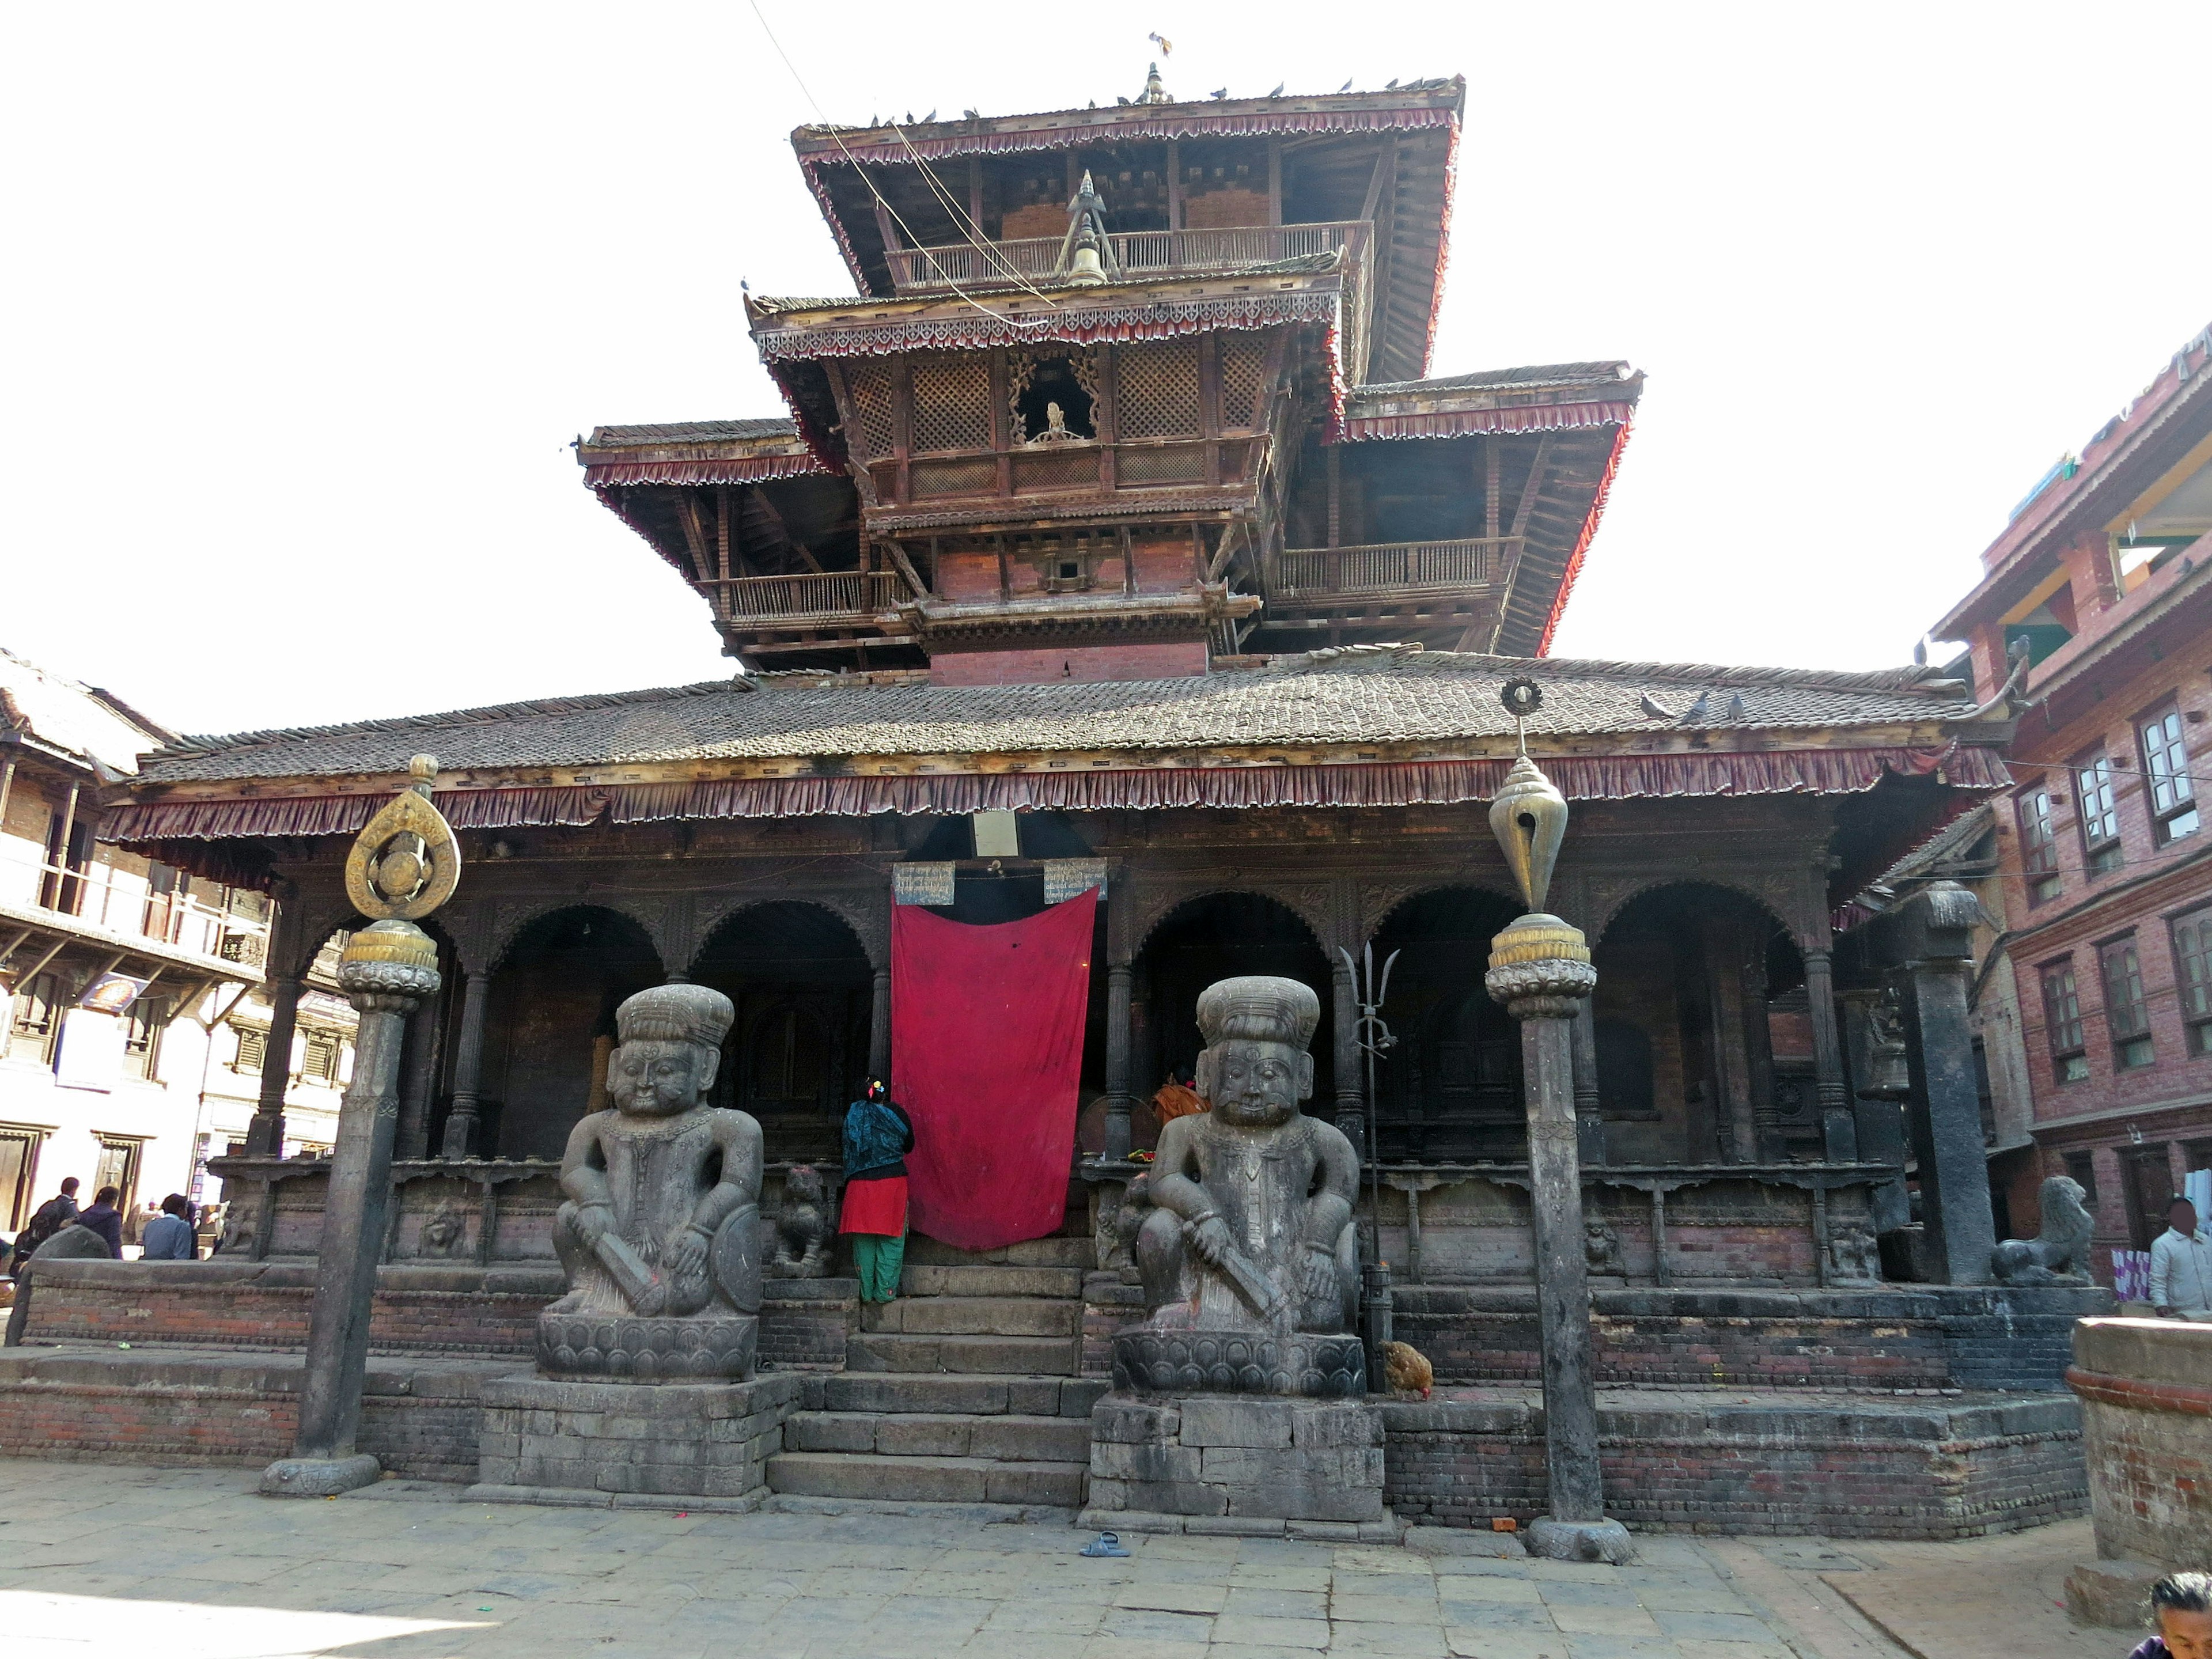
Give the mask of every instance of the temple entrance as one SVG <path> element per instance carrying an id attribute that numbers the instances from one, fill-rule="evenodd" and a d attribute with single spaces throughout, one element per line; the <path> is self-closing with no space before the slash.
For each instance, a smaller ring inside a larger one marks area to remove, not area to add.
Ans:
<path id="1" fill-rule="evenodd" d="M 690 978 L 729 995 L 737 1012 L 709 1103 L 745 1110 L 761 1121 L 769 1162 L 836 1161 L 843 1109 L 863 1089 L 868 1057 L 872 978 L 871 967 L 859 939 L 842 919 L 819 904 L 780 900 L 750 906 L 726 918 L 709 936 L 690 969 Z"/>
<path id="2" fill-rule="evenodd" d="M 1500 895 L 1474 888 L 1448 888 L 1421 894 L 1394 909 L 1376 937 L 1374 952 L 1377 975 L 1393 951 L 1400 951 L 1382 1014 L 1399 1042 L 1376 1067 L 1376 1127 L 1380 1156 L 1384 1161 L 1510 1162 L 1525 1158 L 1526 1133 L 1519 1036 L 1513 1020 L 1484 988 L 1484 974 L 1492 941 L 1524 908 Z"/>
<path id="3" fill-rule="evenodd" d="M 1214 893 L 1180 905 L 1155 928 L 1136 957 L 1133 986 L 1133 1083 L 1141 1103 L 1170 1077 L 1188 1082 L 1202 1044 L 1196 1022 L 1196 1004 L 1204 989 L 1219 979 L 1247 975 L 1270 975 L 1297 980 L 1316 989 L 1323 1010 L 1310 1048 L 1315 1059 L 1315 1097 L 1326 1116 L 1332 1091 L 1331 977 L 1327 958 L 1308 925 L 1286 906 L 1260 894 Z M 1139 1129 L 1151 1121 L 1150 1108 L 1141 1105 L 1132 1121 Z M 1152 1136 L 1139 1133 L 1139 1144 L 1151 1145 Z"/>
<path id="4" fill-rule="evenodd" d="M 1608 1163 L 1755 1164 L 1821 1157 L 1821 1134 L 1802 957 L 1782 924 L 1756 901 L 1708 883 L 1682 883 L 1648 890 L 1621 908 L 1592 950 L 1599 979 L 1592 1006 Z"/>
<path id="5" fill-rule="evenodd" d="M 569 1131 L 579 1117 L 605 1103 L 605 1070 L 616 1041 L 615 1010 L 626 997 L 665 981 L 664 965 L 641 925 L 611 908 L 579 905 L 539 917 L 520 933 L 494 974 L 489 989 L 477 1146 L 484 1157 L 561 1158 Z"/>

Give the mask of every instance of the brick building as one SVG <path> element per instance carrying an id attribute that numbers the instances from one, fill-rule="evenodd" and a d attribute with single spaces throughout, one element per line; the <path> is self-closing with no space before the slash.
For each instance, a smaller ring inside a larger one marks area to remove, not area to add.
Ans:
<path id="1" fill-rule="evenodd" d="M 2136 399 L 2045 477 L 1983 556 L 1984 580 L 1936 625 L 1936 636 L 1966 641 L 1977 692 L 1987 698 L 2016 674 L 2027 702 L 2009 758 L 2016 788 L 1990 809 L 1979 848 L 1962 832 L 1953 848 L 1994 872 L 1981 890 L 2001 926 L 1978 981 L 1984 1049 L 2015 1033 L 2023 1066 L 1992 1065 L 1993 1176 L 2020 1231 L 2032 1230 L 2037 1184 L 2049 1174 L 2070 1173 L 2093 1195 L 2102 1271 L 2112 1249 L 2146 1249 L 2185 1171 L 2212 1165 L 2212 840 L 2203 833 L 2201 798 L 2212 744 L 2203 726 L 2212 703 L 2212 544 L 2198 545 L 2212 521 L 2212 329 L 2190 340 Z"/>

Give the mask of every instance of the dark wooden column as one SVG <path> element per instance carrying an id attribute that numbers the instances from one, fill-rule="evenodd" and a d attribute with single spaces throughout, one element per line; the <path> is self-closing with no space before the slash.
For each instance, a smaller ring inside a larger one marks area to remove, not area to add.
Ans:
<path id="1" fill-rule="evenodd" d="M 441 1147 L 441 1157 L 450 1161 L 476 1156 L 482 1060 L 490 973 L 488 969 L 467 969 L 457 1042 L 453 1083 L 453 1097 Z"/>
<path id="2" fill-rule="evenodd" d="M 403 1161 L 427 1158 L 429 1117 L 440 1072 L 443 1008 L 435 996 L 426 999 L 408 1021 L 398 1121 L 395 1143 L 395 1156 Z"/>
<path id="3" fill-rule="evenodd" d="M 883 1080 L 888 1085 L 891 1060 L 891 994 L 890 974 L 888 966 L 876 968 L 872 974 L 868 1071 L 871 1078 Z"/>
<path id="4" fill-rule="evenodd" d="M 1361 1052 L 1358 1043 L 1357 994 L 1352 965 L 1340 953 L 1332 963 L 1333 1066 L 1335 1094 L 1334 1126 L 1348 1138 L 1364 1162 L 1370 1153 L 1366 1143 L 1366 1112 Z"/>
<path id="5" fill-rule="evenodd" d="M 1572 1083 L 1578 1158 L 1582 1165 L 1602 1165 L 1605 1161 L 1605 1136 L 1597 1073 L 1597 1060 L 1592 999 L 1584 998 L 1577 1005 L 1572 1032 Z"/>
<path id="6" fill-rule="evenodd" d="M 1109 963 L 1106 1020 L 1105 1082 L 1107 1103 L 1103 1154 L 1109 1159 L 1126 1158 L 1132 1143 L 1131 1117 L 1133 1103 L 1131 1083 L 1133 965 L 1126 961 Z"/>
<path id="7" fill-rule="evenodd" d="M 267 987 L 271 1007 L 271 1021 L 264 1048 L 256 1110 L 248 1127 L 245 1150 L 248 1156 L 282 1157 L 285 1133 L 284 1104 L 290 1078 L 291 1048 L 296 1027 L 297 1004 L 305 985 L 305 970 L 311 958 L 306 946 L 304 910 L 295 894 L 287 891 L 281 895 L 266 947 Z"/>
<path id="8" fill-rule="evenodd" d="M 1838 1024 L 1831 951 L 1825 947 L 1803 951 L 1818 1102 L 1822 1122 L 1825 1157 L 1832 1162 L 1852 1162 L 1858 1158 L 1856 1127 L 1845 1082 Z"/>

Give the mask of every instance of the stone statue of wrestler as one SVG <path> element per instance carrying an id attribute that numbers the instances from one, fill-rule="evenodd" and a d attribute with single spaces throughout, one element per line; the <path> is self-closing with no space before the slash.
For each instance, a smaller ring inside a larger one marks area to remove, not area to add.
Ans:
<path id="1" fill-rule="evenodd" d="M 757 1205 L 763 1175 L 763 1133 L 750 1114 L 704 1105 L 735 1011 L 727 997 L 706 987 L 677 982 L 642 991 L 623 1003 L 616 1014 L 620 1043 L 609 1061 L 607 1085 L 613 1108 L 587 1115 L 573 1129 L 564 1154 L 553 1239 L 571 1288 L 539 1320 L 539 1366 L 550 1375 L 616 1376 L 629 1381 L 750 1376 L 757 1333 L 763 1243 Z"/>
<path id="2" fill-rule="evenodd" d="M 1196 1086 L 1212 1110 L 1173 1119 L 1162 1130 L 1147 1187 L 1153 1208 L 1137 1233 L 1135 1252 L 1152 1329 L 1275 1334 L 1346 1333 L 1355 1328 L 1359 1273 L 1357 1236 L 1352 1216 L 1358 1181 L 1358 1155 L 1342 1132 L 1300 1113 L 1299 1103 L 1311 1095 L 1315 1066 L 1307 1048 L 1321 1012 L 1316 993 L 1297 981 L 1248 975 L 1217 982 L 1200 996 L 1196 1014 L 1206 1046 L 1199 1058 Z"/>

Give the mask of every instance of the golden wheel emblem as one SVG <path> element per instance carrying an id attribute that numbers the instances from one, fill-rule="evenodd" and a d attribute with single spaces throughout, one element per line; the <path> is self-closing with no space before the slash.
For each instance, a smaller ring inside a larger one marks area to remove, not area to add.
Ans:
<path id="1" fill-rule="evenodd" d="M 348 855 L 344 874 L 347 895 L 359 914 L 372 920 L 411 921 L 434 911 L 453 895 L 461 870 L 459 850 L 453 829 L 430 802 L 429 794 L 437 770 L 434 757 L 418 755 L 410 762 L 410 786 L 397 794 L 362 830 Z"/>

